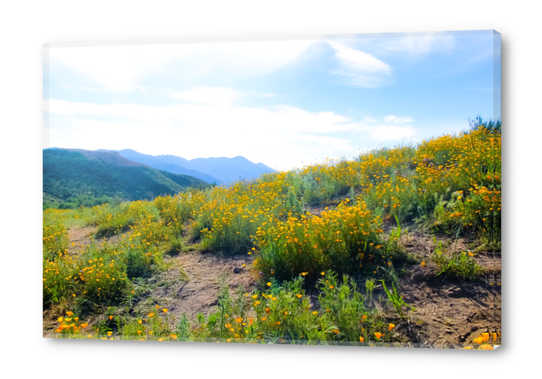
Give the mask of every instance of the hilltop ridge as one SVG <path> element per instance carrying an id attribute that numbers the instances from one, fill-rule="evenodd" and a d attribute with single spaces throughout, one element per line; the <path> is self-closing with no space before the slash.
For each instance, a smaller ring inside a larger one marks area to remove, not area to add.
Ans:
<path id="1" fill-rule="evenodd" d="M 152 199 L 160 195 L 173 195 L 183 191 L 188 188 L 204 188 L 211 185 L 200 179 L 186 175 L 181 175 L 155 169 L 147 165 L 132 161 L 115 152 L 101 151 L 91 151 L 79 149 L 45 149 L 43 153 L 43 186 L 44 202 L 49 203 L 62 203 L 74 198 L 87 196 L 96 198 L 104 196 L 126 201 Z"/>
<path id="2" fill-rule="evenodd" d="M 178 156 L 170 155 L 162 155 L 154 156 L 140 153 L 132 149 L 125 149 L 121 150 L 98 150 L 101 151 L 113 151 L 130 160 L 147 165 L 153 168 L 162 170 L 177 174 L 188 175 L 201 179 L 209 183 L 222 184 L 227 184 L 241 179 L 249 180 L 258 178 L 261 174 L 274 172 L 276 171 L 262 163 L 254 163 L 242 156 L 237 156 L 232 158 L 222 157 L 197 158 L 189 160 Z"/>

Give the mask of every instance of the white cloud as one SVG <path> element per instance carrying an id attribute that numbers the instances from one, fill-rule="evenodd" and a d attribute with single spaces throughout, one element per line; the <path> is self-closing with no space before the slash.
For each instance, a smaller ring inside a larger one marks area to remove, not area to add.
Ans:
<path id="1" fill-rule="evenodd" d="M 414 120 L 412 118 L 408 117 L 400 117 L 393 115 L 388 115 L 390 116 L 385 116 L 384 119 L 385 123 L 390 123 L 399 124 L 410 123 Z"/>
<path id="2" fill-rule="evenodd" d="M 397 141 L 415 136 L 417 131 L 408 123 L 413 120 L 407 117 L 389 116 L 379 119 L 365 118 L 362 123 L 332 112 L 312 112 L 289 106 L 279 106 L 251 108 L 232 105 L 231 100 L 240 93 L 230 88 L 198 88 L 178 96 L 200 101 L 166 106 L 153 106 L 129 104 L 113 104 L 101 105 L 90 103 L 81 103 L 50 99 L 48 108 L 51 115 L 49 146 L 90 149 L 117 149 L 130 148 L 151 155 L 171 154 L 190 159 L 199 157 L 224 156 L 231 157 L 242 155 L 254 162 L 262 162 L 274 168 L 285 170 L 315 161 L 321 161 L 327 157 L 336 158 L 349 154 L 354 154 L 357 149 L 376 142 Z"/>
<path id="3" fill-rule="evenodd" d="M 264 41 L 242 42 L 202 43 L 106 46 L 62 47 L 49 47 L 49 58 L 52 65 L 60 63 L 83 75 L 107 91 L 118 92 L 127 92 L 135 89 L 147 75 L 157 72 L 163 72 L 170 64 L 180 64 L 190 69 L 190 77 L 195 78 L 204 76 L 216 70 L 226 70 L 231 74 L 251 75 L 271 72 L 297 59 L 310 45 L 313 41 L 304 40 L 300 41 Z"/>
<path id="4" fill-rule="evenodd" d="M 335 51 L 335 55 L 341 63 L 341 67 L 333 73 L 349 78 L 348 79 L 349 84 L 360 87 L 371 88 L 375 88 L 385 84 L 387 80 L 391 75 L 391 68 L 389 65 L 370 54 L 355 49 L 337 41 L 329 40 L 328 42 Z"/>
<path id="5" fill-rule="evenodd" d="M 382 118 L 383 122 L 378 122 L 378 120 L 373 118 L 367 117 L 364 122 L 356 124 L 356 131 L 368 133 L 375 140 L 388 142 L 389 141 L 394 141 L 409 140 L 413 141 L 417 140 L 418 132 L 411 124 L 414 120 L 409 117 L 400 117 L 393 115 L 389 115 Z"/>
<path id="6" fill-rule="evenodd" d="M 222 106 L 228 106 L 234 101 L 242 97 L 242 94 L 230 88 L 216 87 L 201 87 L 187 91 L 173 91 L 171 97 L 174 99 L 181 100 L 189 102 Z"/>
<path id="7" fill-rule="evenodd" d="M 386 125 L 385 124 L 379 125 L 372 128 L 371 135 L 374 139 L 385 141 L 397 141 L 405 139 L 411 139 L 416 136 L 416 132 L 413 127 L 409 126 Z"/>
<path id="8" fill-rule="evenodd" d="M 61 133 L 50 133 L 50 146 L 75 147 L 93 150 L 101 148 L 112 149 L 130 148 L 149 154 L 172 154 L 190 159 L 200 157 L 242 155 L 254 162 L 262 162 L 278 169 L 288 169 L 312 160 L 320 160 L 328 156 L 339 156 L 345 151 L 354 150 L 348 140 L 324 135 L 355 127 L 348 123 L 349 119 L 330 112 L 311 113 L 304 110 L 286 106 L 263 108 L 236 107 L 216 99 L 210 104 L 180 104 L 168 106 L 144 106 L 129 104 L 101 105 L 69 102 L 64 100 L 50 99 L 49 110 L 56 120 L 50 124 L 51 130 L 62 130 Z"/>
<path id="9" fill-rule="evenodd" d="M 455 41 L 453 36 L 449 34 L 436 34 L 424 33 L 423 35 L 417 34 L 405 35 L 404 37 L 383 39 L 384 42 L 381 46 L 390 51 L 404 52 L 416 55 L 424 54 L 433 51 L 442 51 L 451 49 L 454 45 Z"/>
<path id="10" fill-rule="evenodd" d="M 81 86 L 77 86 L 66 85 L 62 85 L 62 87 L 70 89 L 75 89 L 83 91 L 88 91 L 93 92 L 100 91 L 99 89 L 95 88 L 89 88 Z"/>
<path id="11" fill-rule="evenodd" d="M 311 151 L 337 150 L 348 151 L 355 150 L 348 139 L 331 137 L 327 136 L 309 135 L 300 135 L 293 138 L 299 141 L 309 142 L 313 144 Z"/>

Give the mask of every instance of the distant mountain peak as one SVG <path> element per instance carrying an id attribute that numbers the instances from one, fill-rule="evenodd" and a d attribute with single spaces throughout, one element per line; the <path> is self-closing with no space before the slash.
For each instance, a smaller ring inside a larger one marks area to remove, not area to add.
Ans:
<path id="1" fill-rule="evenodd" d="M 98 158 L 104 160 L 109 159 L 113 165 L 131 165 L 135 164 L 146 165 L 153 168 L 176 174 L 192 176 L 208 183 L 213 183 L 218 184 L 234 182 L 240 180 L 250 180 L 258 178 L 261 174 L 275 172 L 275 170 L 261 162 L 255 163 L 243 156 L 239 155 L 231 158 L 227 157 L 213 157 L 188 159 L 169 154 L 159 155 L 151 155 L 140 153 L 132 149 L 112 150 L 100 149 L 95 151 L 76 149 L 70 149 L 74 151 L 80 150 L 88 157 Z M 124 158 L 131 163 L 121 160 Z"/>
<path id="2" fill-rule="evenodd" d="M 147 165 L 132 161 L 115 152 L 109 151 L 92 151 L 80 149 L 44 149 L 43 154 L 43 188 L 44 196 L 65 201 L 72 197 L 83 196 L 101 197 L 102 196 L 117 197 L 123 200 L 134 200 L 151 199 L 157 196 L 167 194 L 173 195 L 182 191 L 189 187 L 204 188 L 210 185 L 204 181 L 191 176 L 175 174 L 165 171 L 154 169 Z"/>
<path id="3" fill-rule="evenodd" d="M 219 184 L 233 182 L 242 179 L 255 179 L 264 173 L 276 171 L 262 163 L 254 163 L 243 156 L 236 156 L 232 158 L 224 157 L 195 158 L 190 160 L 177 156 L 169 154 L 155 156 L 151 155 L 143 154 L 131 149 L 117 150 L 123 156 L 131 160 L 173 173 L 180 173 L 193 176 L 207 182 Z"/>

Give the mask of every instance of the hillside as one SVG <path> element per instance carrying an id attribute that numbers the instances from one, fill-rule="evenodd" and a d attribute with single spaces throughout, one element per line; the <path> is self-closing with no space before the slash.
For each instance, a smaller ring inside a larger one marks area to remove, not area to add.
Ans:
<path id="1" fill-rule="evenodd" d="M 44 211 L 43 233 L 44 249 L 43 274 L 44 335 L 61 338 L 270 343 L 477 349 L 491 349 L 501 345 L 501 146 L 500 123 L 486 122 L 459 134 L 445 135 L 414 144 L 374 150 L 351 160 L 338 160 L 311 165 L 291 171 L 268 174 L 255 181 L 191 191 L 147 201 L 103 205 L 99 207 Z"/>
<path id="2" fill-rule="evenodd" d="M 212 176 L 200 171 L 187 168 L 189 161 L 184 158 L 166 155 L 167 156 L 155 156 L 143 154 L 131 149 L 126 149 L 117 151 L 120 155 L 132 161 L 147 165 L 153 168 L 169 172 L 170 173 L 182 175 L 188 175 L 202 180 L 208 183 L 213 183 L 218 185 L 223 183 L 223 182 Z"/>
<path id="3" fill-rule="evenodd" d="M 151 199 L 157 196 L 167 194 L 173 195 L 191 187 L 203 188 L 209 185 L 205 181 L 189 176 L 179 175 L 154 169 L 145 165 L 129 160 L 114 152 L 58 149 L 45 149 L 43 153 L 43 167 L 44 171 L 43 182 L 44 201 L 55 201 L 62 202 L 74 197 L 90 196 L 95 197 L 107 196 L 129 201 Z"/>
<path id="4" fill-rule="evenodd" d="M 241 156 L 231 158 L 222 157 L 216 158 L 197 158 L 189 161 L 190 168 L 204 172 L 226 183 L 230 183 L 242 179 L 248 180 L 255 179 L 265 173 L 272 173 L 276 171 L 261 163 L 256 164 Z"/>
<path id="5" fill-rule="evenodd" d="M 247 159 L 241 156 L 230 158 L 223 157 L 215 158 L 198 158 L 190 160 L 181 157 L 170 155 L 163 155 L 155 156 L 143 154 L 131 149 L 117 150 L 120 155 L 128 159 L 139 163 L 148 165 L 154 168 L 177 174 L 190 175 L 210 183 L 222 184 L 223 183 L 231 183 L 243 179 L 248 180 L 255 179 L 265 173 L 271 173 L 276 171 L 262 163 L 254 163 Z"/>

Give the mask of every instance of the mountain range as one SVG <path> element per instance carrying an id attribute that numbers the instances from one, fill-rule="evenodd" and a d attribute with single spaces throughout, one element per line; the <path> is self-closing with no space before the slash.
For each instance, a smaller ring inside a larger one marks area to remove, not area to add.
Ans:
<path id="1" fill-rule="evenodd" d="M 273 169 L 261 163 L 254 163 L 243 157 L 239 156 L 232 158 L 221 157 L 217 158 L 198 158 L 190 160 L 181 157 L 170 155 L 161 155 L 155 156 L 143 154 L 131 149 L 126 149 L 122 150 L 113 150 L 122 156 L 135 162 L 148 165 L 153 168 L 162 170 L 177 174 L 189 175 L 202 180 L 208 183 L 223 184 L 228 184 L 241 179 L 249 180 L 254 179 L 265 173 L 273 173 Z M 97 150 L 100 151 L 108 151 L 106 150 Z"/>
<path id="2" fill-rule="evenodd" d="M 49 148 L 43 150 L 43 189 L 44 203 L 53 204 L 73 203 L 85 198 L 109 197 L 127 201 L 150 199 L 160 195 L 172 195 L 183 191 L 187 188 L 204 188 L 213 184 L 227 184 L 240 179 L 249 180 L 274 170 L 260 163 L 256 165 L 243 157 L 227 158 L 201 158 L 190 160 L 170 155 L 152 156 L 139 153 L 129 149 L 117 151 Z"/>
<path id="3" fill-rule="evenodd" d="M 123 157 L 116 152 L 100 151 L 92 151 L 77 149 L 44 149 L 43 154 L 43 187 L 44 201 L 61 203 L 81 196 L 99 197 L 106 196 L 128 201 L 150 199 L 160 195 L 172 195 L 191 187 L 204 188 L 210 185 L 204 181 L 191 176 L 175 174 L 161 170 L 154 169 L 146 165 L 138 163 Z"/>

